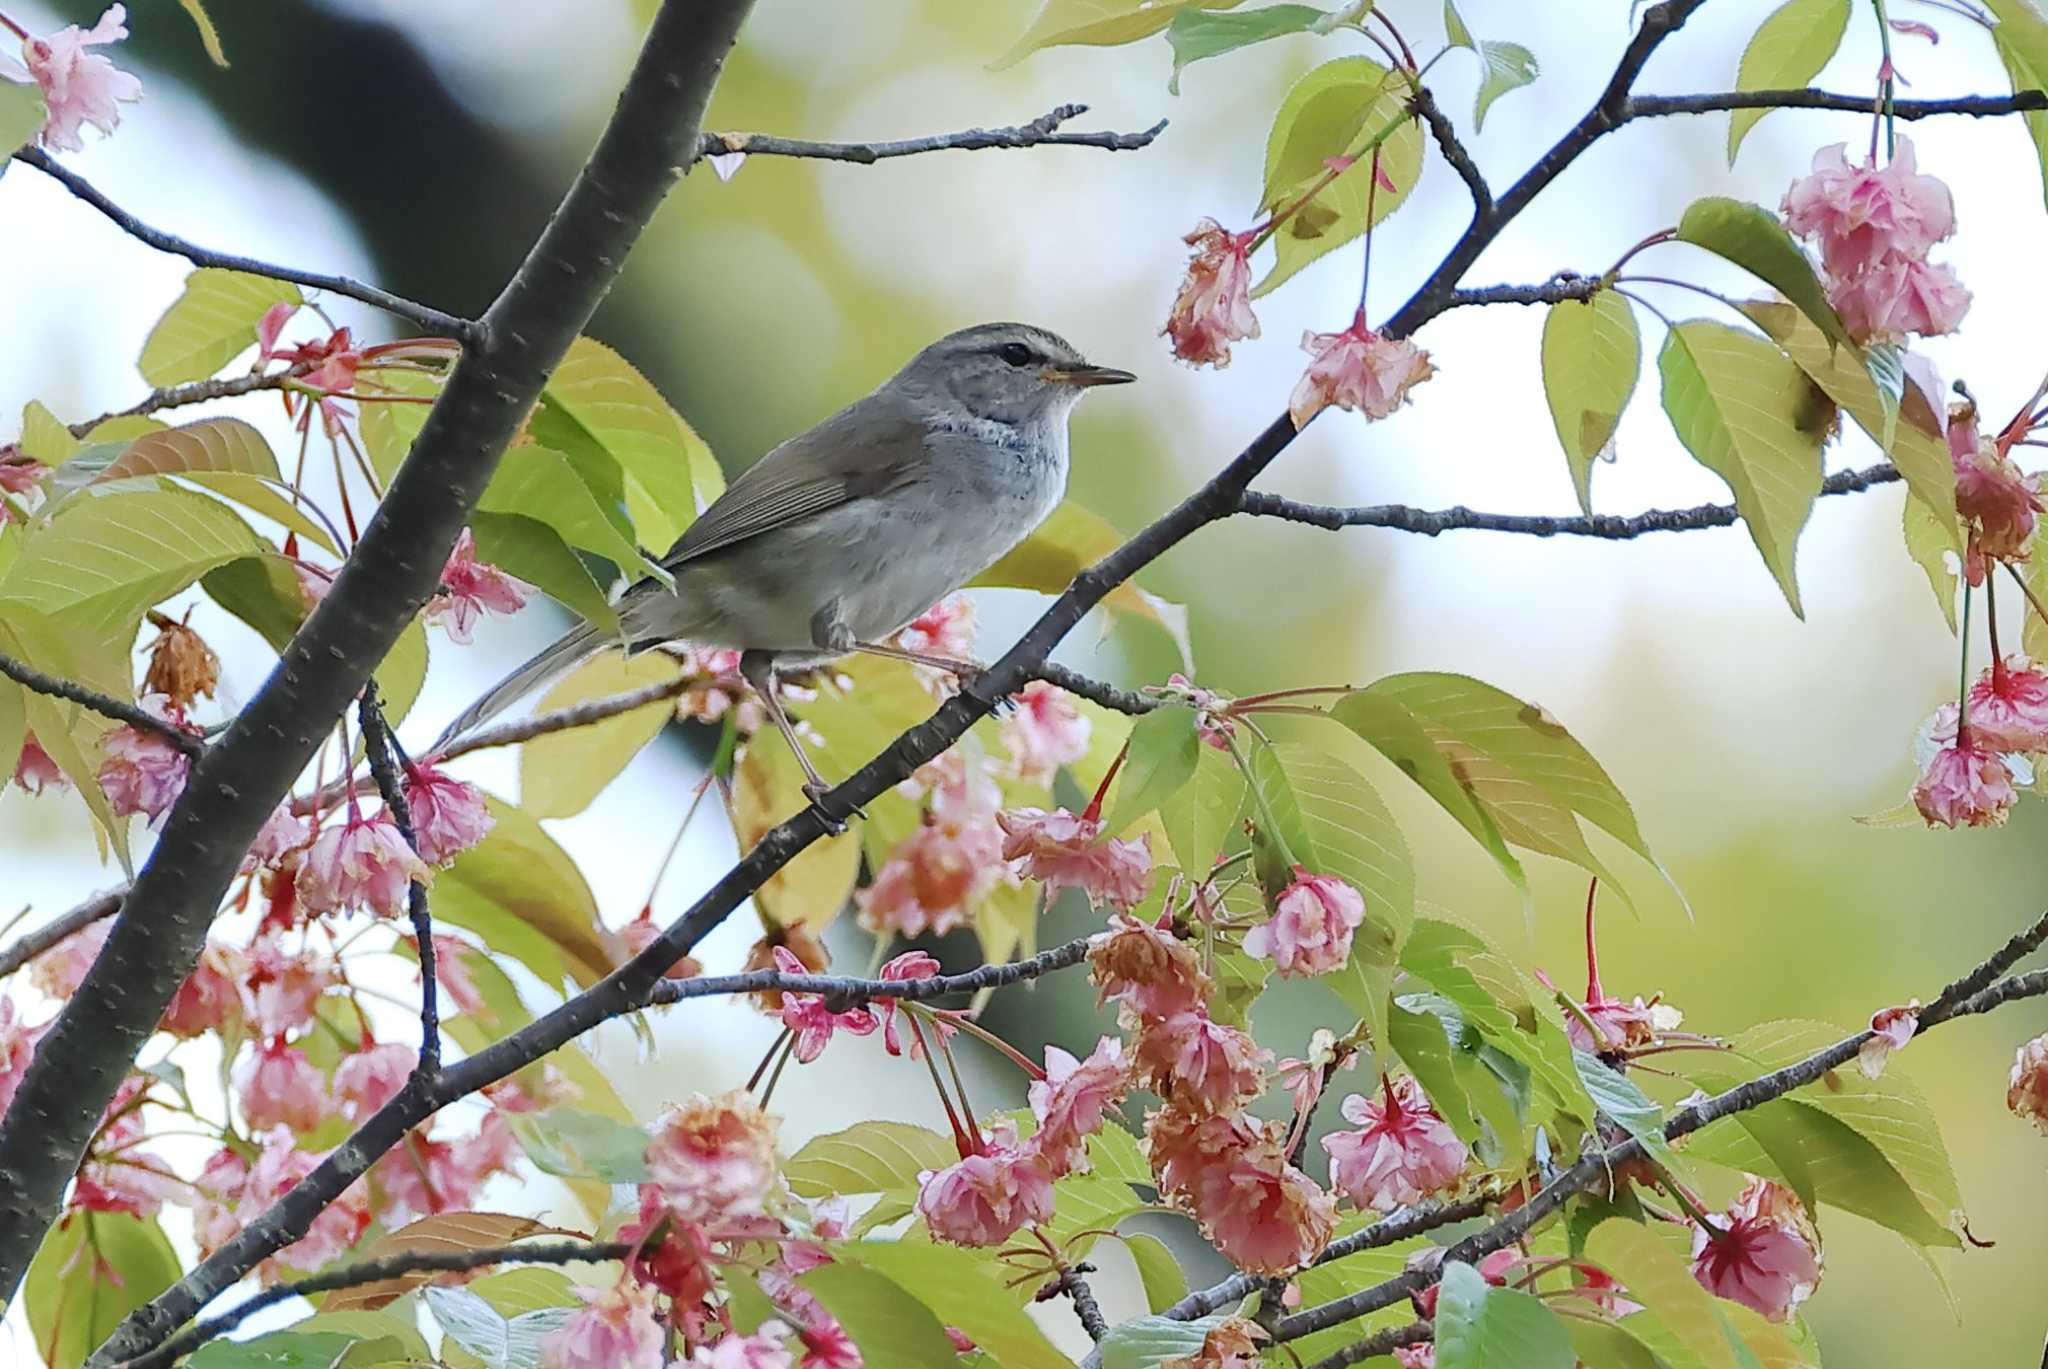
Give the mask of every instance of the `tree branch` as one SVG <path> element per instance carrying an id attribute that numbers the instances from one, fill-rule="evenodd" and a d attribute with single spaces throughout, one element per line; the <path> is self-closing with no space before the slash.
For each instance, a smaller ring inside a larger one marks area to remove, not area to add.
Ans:
<path id="1" fill-rule="evenodd" d="M 0 654 L 0 674 L 35 692 L 79 704 L 101 715 L 159 737 L 189 757 L 199 756 L 205 749 L 203 740 L 199 735 L 159 718 L 139 707 L 74 682 L 48 675 Z"/>
<path id="2" fill-rule="evenodd" d="M 1474 204 L 1475 214 L 1482 217 L 1491 214 L 1494 202 L 1491 189 L 1447 116 L 1436 102 L 1433 93 L 1426 86 L 1418 88 L 1410 103 L 1410 109 L 1427 124 L 1447 162 L 1466 185 Z"/>
<path id="3" fill-rule="evenodd" d="M 208 249 L 149 225 L 128 213 L 79 175 L 32 146 L 15 151 L 13 157 L 62 183 L 73 195 L 99 211 L 129 235 L 160 251 L 181 256 L 201 267 L 213 267 L 272 278 L 352 298 L 413 322 L 430 333 L 442 334 L 467 343 L 474 340 L 479 324 L 402 297 L 348 277 L 307 271 Z"/>
<path id="4" fill-rule="evenodd" d="M 1651 510 L 1632 516 L 1601 515 L 1581 516 L 1516 515 L 1479 512 L 1462 506 L 1432 511 L 1401 505 L 1346 507 L 1311 505 L 1260 492 L 1247 492 L 1240 501 L 1240 512 L 1298 522 L 1332 531 L 1347 527 L 1381 527 L 1432 537 L 1451 531 L 1475 530 L 1545 537 L 1569 535 L 1622 541 L 1657 532 L 1677 532 L 1731 526 L 1740 520 L 1735 506 L 1711 504 L 1676 510 Z M 1900 481 L 1900 474 L 1889 462 L 1832 474 L 1823 481 L 1821 495 L 1845 495 Z"/>
<path id="5" fill-rule="evenodd" d="M 95 895 L 45 925 L 26 933 L 0 953 L 0 979 L 11 975 L 39 955 L 95 922 L 117 913 L 128 890 L 125 886 Z"/>
<path id="6" fill-rule="evenodd" d="M 435 755 L 437 760 L 448 760 L 483 749 L 521 743 L 549 734 L 590 725 L 649 705 L 681 696 L 693 683 L 687 675 L 673 680 L 652 684 L 477 731 L 457 741 Z"/>
<path id="7" fill-rule="evenodd" d="M 269 681 L 200 760 L 93 968 L 43 1041 L 0 1127 L 0 1298 L 11 1299 L 99 1117 L 201 950 L 217 908 L 250 842 L 375 667 L 435 588 L 447 556 L 510 439 L 539 396 L 543 383 L 584 326 L 697 142 L 703 109 L 751 0 L 665 0 L 607 127 L 550 223 L 467 344 L 382 504 L 331 589 L 287 647 Z M 161 1340 L 278 1246 L 266 1243 L 296 1219 L 300 1233 L 331 1197 L 309 1181 L 124 1322 L 95 1356 L 100 1366 L 134 1354 Z M 442 1095 L 410 1086 L 400 1096 L 429 1115 Z M 376 1155 L 402 1138 L 402 1128 L 383 1138 Z"/>
<path id="8" fill-rule="evenodd" d="M 1093 132 L 1079 133 L 1058 132 L 1063 123 L 1088 111 L 1087 104 L 1064 104 L 1025 125 L 988 129 L 977 129 L 891 141 L 863 142 L 820 142 L 753 133 L 705 133 L 700 139 L 695 160 L 736 153 L 870 164 L 881 160 L 947 150 L 1018 149 L 1051 145 L 1082 146 L 1114 151 L 1145 149 L 1169 124 L 1165 119 L 1138 133 Z"/>
<path id="9" fill-rule="evenodd" d="M 1556 278 L 1537 285 L 1502 285 L 1452 290 L 1448 307 L 1462 307 L 1505 303 L 1522 304 L 1553 304 L 1570 300 L 1587 300 L 1607 287 L 1600 278 L 1561 273 Z"/>
<path id="10" fill-rule="evenodd" d="M 1383 1330 L 1339 1350 L 1310 1365 L 1308 1369 L 1341 1369 L 1378 1357 L 1389 1355 L 1400 1347 L 1422 1343 L 1433 1339 L 1433 1323 L 1426 1321 L 1416 1321 L 1403 1326 Z"/>
<path id="11" fill-rule="evenodd" d="M 1038 679 L 1090 700 L 1110 710 L 1135 716 L 1149 712 L 1161 705 L 1161 700 L 1136 691 L 1124 690 L 1051 662 L 1045 662 L 1034 668 L 1033 675 Z"/>
<path id="12" fill-rule="evenodd" d="M 418 836 L 394 757 L 395 740 L 381 706 L 378 687 L 373 679 L 364 684 L 358 706 L 367 762 L 382 800 L 408 847 L 418 856 Z M 421 976 L 420 1022 L 422 1038 L 413 1073 L 417 1079 L 430 1078 L 440 1067 L 440 1037 L 435 947 L 433 941 L 431 913 L 424 884 L 416 879 L 408 882 L 408 912 L 415 936 Z"/>
<path id="13" fill-rule="evenodd" d="M 1060 1295 L 1069 1297 L 1082 1327 L 1091 1340 L 1099 1343 L 1107 1337 L 1110 1327 L 1083 1275 L 1094 1270 L 1094 1266 L 1081 1264 L 1062 1272 L 1059 1277 L 1039 1292 L 1036 1300 L 1041 1302 Z"/>
<path id="14" fill-rule="evenodd" d="M 74 438 L 86 438 L 96 427 L 113 419 L 151 414 L 163 409 L 180 407 L 218 399 L 236 397 L 263 390 L 281 389 L 311 367 L 310 363 L 302 363 L 282 372 L 254 373 L 226 378 L 212 379 L 155 389 L 136 404 L 69 425 L 67 429 Z"/>
<path id="15" fill-rule="evenodd" d="M 1868 96 L 1851 96 L 1804 88 L 1726 92 L 1671 96 L 1635 96 L 1627 101 L 1625 119 L 1630 119 L 1745 109 L 1801 109 L 1843 112 L 1868 116 L 1874 112 L 1874 101 Z M 1941 99 L 1895 100 L 1888 111 L 1899 120 L 1913 120 L 1946 115 L 1982 117 L 2048 110 L 2048 96 L 2033 89 L 2002 96 L 1969 96 Z"/>
<path id="16" fill-rule="evenodd" d="M 987 964 L 965 972 L 913 980 L 869 979 L 760 970 L 722 976 L 658 979 L 642 1000 L 647 1007 L 668 1005 L 694 998 L 776 991 L 823 994 L 833 1011 L 844 1011 L 879 997 L 918 1002 L 957 993 L 1007 986 L 1075 965 L 1085 958 L 1091 939 L 1083 936 L 1020 961 Z"/>

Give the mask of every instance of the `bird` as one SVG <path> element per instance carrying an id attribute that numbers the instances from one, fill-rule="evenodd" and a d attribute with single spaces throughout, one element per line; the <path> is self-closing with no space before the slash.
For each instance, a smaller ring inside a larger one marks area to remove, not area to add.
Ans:
<path id="1" fill-rule="evenodd" d="M 435 753 L 593 654 L 621 641 L 629 654 L 676 642 L 741 651 L 739 670 L 802 765 L 813 802 L 827 789 L 777 697 L 777 678 L 861 652 L 929 665 L 968 679 L 982 668 L 976 663 L 885 646 L 885 639 L 993 565 L 1044 521 L 1064 497 L 1069 468 L 1068 419 L 1087 389 L 1135 381 L 1132 372 L 1091 363 L 1068 341 L 1042 327 L 1001 321 L 958 330 L 928 345 L 874 391 L 774 449 L 734 480 L 657 562 L 673 579 L 641 578 L 617 597 L 618 636 L 585 621 L 506 676 L 449 724 L 431 750 Z"/>

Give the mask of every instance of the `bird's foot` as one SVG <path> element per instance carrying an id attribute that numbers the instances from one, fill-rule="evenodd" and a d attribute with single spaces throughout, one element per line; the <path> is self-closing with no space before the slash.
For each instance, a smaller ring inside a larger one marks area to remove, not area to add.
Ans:
<path id="1" fill-rule="evenodd" d="M 831 836 L 843 835 L 847 830 L 847 821 L 827 808 L 824 801 L 832 789 L 822 780 L 805 782 L 800 789 L 809 801 L 811 807 L 819 816 Z M 867 815 L 864 810 L 856 807 L 847 816 L 865 819 Z"/>

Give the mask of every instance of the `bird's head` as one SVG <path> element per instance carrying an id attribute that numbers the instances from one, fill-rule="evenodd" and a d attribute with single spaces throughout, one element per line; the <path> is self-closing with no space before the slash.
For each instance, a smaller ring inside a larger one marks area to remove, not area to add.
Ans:
<path id="1" fill-rule="evenodd" d="M 1136 378 L 1128 371 L 1090 364 L 1069 342 L 1044 329 L 1021 323 L 991 323 L 948 334 L 916 355 L 890 383 L 929 404 L 957 408 L 976 419 L 1021 426 L 1063 417 L 1088 387 L 1126 383 Z"/>

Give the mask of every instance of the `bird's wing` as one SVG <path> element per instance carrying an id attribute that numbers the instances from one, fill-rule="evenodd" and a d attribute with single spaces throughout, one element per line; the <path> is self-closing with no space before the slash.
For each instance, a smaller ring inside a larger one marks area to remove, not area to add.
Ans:
<path id="1" fill-rule="evenodd" d="M 760 534 L 852 502 L 882 494 L 914 481 L 926 466 L 925 444 L 928 428 L 908 407 L 878 395 L 862 401 L 776 448 L 732 482 L 727 491 L 688 528 L 661 561 L 668 570 Z"/>

